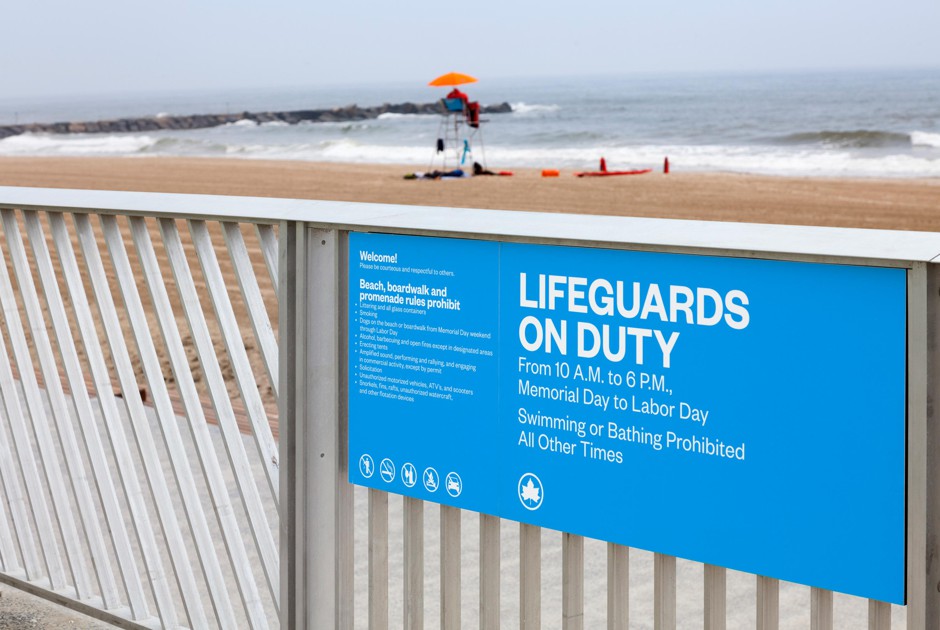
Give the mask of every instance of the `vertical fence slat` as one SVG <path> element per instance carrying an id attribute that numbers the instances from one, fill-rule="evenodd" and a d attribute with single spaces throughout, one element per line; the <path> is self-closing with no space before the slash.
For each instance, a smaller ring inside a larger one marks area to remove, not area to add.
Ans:
<path id="1" fill-rule="evenodd" d="M 375 489 L 369 489 L 368 538 L 368 555 L 369 629 L 374 630 L 388 630 L 389 581 L 388 538 L 388 493 Z"/>
<path id="2" fill-rule="evenodd" d="M 52 590 L 62 589 L 66 580 L 65 571 L 55 538 L 52 518 L 40 483 L 36 483 L 40 477 L 20 399 L 18 384 L 14 381 L 12 369 L 3 336 L 0 334 L 0 392 L 9 426 L 18 465 L 36 528 L 43 559 Z M 25 391 L 28 396 L 34 396 L 38 388 L 29 355 L 5 261 L 0 264 L 0 304 Z M 52 490 L 52 506 L 58 523 L 61 500 L 63 507 L 68 505 L 63 491 L 64 487 L 51 485 L 56 482 L 62 483 L 61 472 L 58 467 L 58 460 L 51 452 L 51 438 L 44 413 L 39 417 L 32 415 L 38 406 L 40 410 L 42 402 L 36 402 L 27 404 L 30 421 L 39 448 L 42 471 L 47 484 Z M 33 574 L 27 573 L 28 579 L 38 579 L 37 570 L 34 566 Z M 25 363 L 30 372 L 21 372 Z M 35 483 L 25 483 L 32 479 Z"/>
<path id="3" fill-rule="evenodd" d="M 607 543 L 607 630 L 627 630 L 629 625 L 629 548 L 613 543 Z"/>
<path id="4" fill-rule="evenodd" d="M 277 396 L 279 389 L 277 342 L 243 237 L 239 224 L 231 222 L 222 222 L 223 233 L 245 304 L 248 311 L 254 333 L 273 389 Z"/>
<path id="5" fill-rule="evenodd" d="M 156 507 L 157 515 L 170 551 L 170 558 L 191 625 L 196 628 L 207 623 L 192 567 L 160 461 L 143 404 L 132 383 L 126 381 L 122 386 L 134 437 Z M 135 340 L 143 369 L 152 392 L 161 396 L 153 398 L 158 404 L 156 416 L 166 439 L 168 425 L 175 424 L 176 418 L 163 381 L 163 374 L 150 332 L 150 328 L 124 242 L 116 217 L 102 214 L 101 223 L 132 334 Z M 168 446 L 174 471 L 178 473 L 181 464 L 176 460 L 185 453 L 181 441 Z M 146 505 L 136 505 L 138 498 L 130 502 L 132 512 L 138 511 L 146 517 Z M 114 423 L 115 438 L 125 439 L 120 423 Z M 124 369 L 119 371 L 130 375 L 128 357 L 123 357 Z M 116 354 L 118 338 L 111 340 L 112 354 Z M 136 474 L 121 476 L 135 480 Z M 191 532 L 193 523 L 186 512 Z M 184 465 L 188 470 L 188 461 Z"/>
<path id="6" fill-rule="evenodd" d="M 403 500 L 404 538 L 403 550 L 404 562 L 404 586 L 403 590 L 404 606 L 404 630 L 423 630 L 424 624 L 424 501 L 406 496 Z"/>
<path id="7" fill-rule="evenodd" d="M 937 409 L 936 396 L 940 389 L 940 336 L 937 323 L 940 319 L 940 267 L 935 260 L 927 266 L 926 296 L 927 300 L 927 320 L 934 323 L 927 327 L 926 335 L 927 361 L 926 369 L 927 379 L 927 401 L 918 403 L 927 414 L 926 423 L 924 475 L 928 481 L 926 491 L 926 512 L 923 523 L 926 546 L 926 571 L 918 578 L 924 586 L 924 618 L 926 627 L 940 627 L 940 568 L 936 559 L 940 553 L 940 486 L 937 482 L 940 477 L 940 420 Z M 919 338 L 909 331 L 908 346 L 919 344 Z"/>
<path id="8" fill-rule="evenodd" d="M 284 221 L 280 225 L 280 237 L 278 244 L 279 277 L 283 293 L 279 298 L 278 318 L 279 338 L 279 373 L 283 381 L 278 403 L 281 502 L 282 508 L 279 523 L 279 555 L 281 605 L 280 630 L 292 630 L 305 624 L 309 616 L 307 570 L 310 541 L 307 536 L 306 521 L 309 507 L 308 486 L 310 481 L 306 472 L 307 435 L 306 414 L 308 393 L 306 383 L 308 334 L 306 312 L 309 307 L 307 274 L 309 250 L 306 244 L 306 230 L 302 224 Z"/>
<path id="9" fill-rule="evenodd" d="M 219 426 L 239 492 L 248 518 L 270 591 L 277 607 L 280 597 L 278 586 L 278 558 L 276 548 L 257 486 L 253 477 L 242 437 L 238 430 L 234 413 L 196 289 L 175 222 L 171 219 L 160 219 L 160 226 L 167 255 L 204 375 L 209 393 L 219 421 Z"/>
<path id="10" fill-rule="evenodd" d="M 441 593 L 441 630 L 459 630 L 461 626 L 461 509 L 450 506 L 442 505 L 440 509 L 441 548 L 440 559 Z"/>
<path id="11" fill-rule="evenodd" d="M 337 527 L 341 534 L 337 541 L 337 580 L 338 630 L 353 630 L 355 609 L 354 594 L 355 587 L 354 578 L 355 566 L 353 537 L 355 509 L 353 487 L 348 481 L 349 477 L 348 386 L 348 379 L 343 376 L 349 373 L 348 350 L 346 341 L 349 337 L 347 306 L 349 302 L 348 259 L 348 233 L 340 231 L 319 231 L 324 237 L 319 240 L 329 242 L 335 239 L 336 281 L 335 302 L 324 302 L 321 294 L 320 301 L 324 308 L 332 309 L 336 318 L 337 394 L 337 480 L 336 484 L 337 506 Z"/>
<path id="12" fill-rule="evenodd" d="M 256 229 L 261 249 L 275 294 L 279 297 L 279 245 L 277 236 L 272 225 L 256 224 Z"/>
<path id="13" fill-rule="evenodd" d="M 19 566 L 13 542 L 13 534 L 7 521 L 6 506 L 8 503 L 5 488 L 0 494 L 0 570 L 11 573 L 17 570 Z M 6 446 L 5 437 L 0 437 L 0 457 L 8 457 L 8 461 L 12 463 L 12 456 Z M 0 468 L 0 475 L 4 471 Z M 2 433 L 2 428 L 0 428 L 0 433 Z"/>
<path id="14" fill-rule="evenodd" d="M 189 224 L 194 246 L 205 278 L 207 290 L 216 315 L 229 357 L 245 406 L 245 410 L 252 428 L 252 433 L 277 508 L 279 503 L 278 450 L 247 354 L 241 333 L 218 262 L 208 229 L 204 221 L 190 220 Z"/>
<path id="15" fill-rule="evenodd" d="M 757 630 L 777 630 L 779 626 L 779 580 L 763 576 L 756 576 L 757 587 L 756 592 Z"/>
<path id="16" fill-rule="evenodd" d="M 811 588 L 810 603 L 811 630 L 833 630 L 833 595 L 831 591 L 813 587 L 815 588 Z"/>
<path id="17" fill-rule="evenodd" d="M 32 527 L 28 514 L 28 504 L 15 468 L 14 459 L 7 436 L 6 430 L 0 427 L 0 477 L 3 485 L 5 502 L 9 505 L 13 531 L 16 533 L 16 541 L 23 567 L 29 580 L 40 579 L 40 569 Z M 8 528 L 0 533 L 0 553 L 3 557 L 3 565 L 8 572 L 17 566 L 12 534 Z M 0 362 L 6 361 L 5 348 L 0 335 Z M 0 417 L 3 424 L 8 426 L 12 424 L 9 414 L 5 412 Z M 0 527 L 7 527 L 6 517 L 0 516 Z M 0 376 L 0 390 L 6 387 L 5 379 Z M 11 384 L 10 395 L 17 395 Z M 0 504 L 0 509 L 4 509 Z"/>
<path id="18" fill-rule="evenodd" d="M 940 341 L 937 323 L 940 319 L 940 265 L 933 263 L 914 263 L 908 273 L 908 332 L 907 337 L 908 375 L 907 472 L 907 625 L 908 629 L 940 628 L 940 564 L 936 561 L 940 552 L 940 537 L 937 532 L 940 515 L 940 484 L 935 482 L 940 476 L 940 424 L 937 417 L 936 392 L 940 391 Z"/>
<path id="19" fill-rule="evenodd" d="M 134 557 L 118 498 L 117 492 L 95 419 L 62 297 L 56 280 L 51 258 L 38 215 L 35 211 L 23 211 L 23 217 L 62 360 L 71 391 L 71 397 L 98 490 L 99 497 L 114 547 L 123 572 L 137 572 L 136 564 L 126 562 Z M 141 511 L 140 488 L 133 463 L 116 414 L 110 417 L 106 414 L 105 425 L 109 431 L 121 481 L 132 508 L 132 524 L 139 529 L 137 519 L 149 519 L 146 510 Z M 117 587 L 109 558 L 103 548 L 100 556 L 92 555 L 106 608 L 115 608 L 119 603 Z M 83 334 L 94 327 L 93 321 L 89 318 L 78 318 L 78 325 Z M 77 273 L 75 261 L 63 261 L 63 274 Z M 97 350 L 97 338 L 88 351 L 90 355 Z M 99 401 L 110 394 L 106 389 L 99 392 Z M 152 533 L 138 531 L 138 535 L 149 535 L 152 539 Z M 142 527 L 149 528 L 149 523 Z"/>
<path id="20" fill-rule="evenodd" d="M 539 630 L 541 626 L 541 528 L 520 522 L 520 630 Z"/>
<path id="21" fill-rule="evenodd" d="M 99 311 L 115 364 L 115 371 L 118 376 L 125 403 L 133 421 L 140 422 L 144 416 L 135 416 L 133 401 L 135 397 L 139 401 L 139 394 L 132 364 L 125 347 L 120 325 L 107 281 L 107 275 L 100 255 L 96 236 L 86 215 L 74 215 L 75 228 Z M 141 597 L 143 588 L 139 583 L 128 586 L 128 593 L 132 600 Z M 56 232 L 61 228 L 55 227 Z"/>
<path id="22" fill-rule="evenodd" d="M 221 469 L 212 441 L 202 406 L 186 356 L 160 266 L 150 237 L 146 220 L 139 218 L 130 218 L 132 236 L 169 360 L 187 416 L 187 423 L 217 518 L 242 602 L 250 627 L 257 628 L 267 627 L 264 610 Z M 211 596 L 216 605 L 220 625 L 225 628 L 235 624 L 226 585 L 189 464 L 185 455 L 182 438 L 175 420 L 168 392 L 162 379 L 155 374 L 154 399 L 160 418 L 167 421 L 161 423 L 192 530 Z"/>
<path id="23" fill-rule="evenodd" d="M 97 562 L 107 562 L 104 545 L 91 494 L 86 482 L 82 461 L 58 373 L 58 366 L 53 354 L 44 319 L 17 223 L 14 210 L 4 209 L 0 211 L 12 265 L 20 288 L 27 319 L 51 407 L 51 416 L 55 423 L 64 455 L 71 488 L 75 496 L 82 526 Z M 19 315 L 17 311 L 10 332 L 20 376 L 24 384 L 27 404 L 37 430 L 37 441 L 43 443 L 41 458 L 52 474 L 49 479 L 60 529 L 79 599 L 86 599 L 93 595 L 91 582 L 82 552 L 83 546 L 76 527 L 57 463 L 57 456 L 47 429 L 41 419 L 46 417 L 46 411 L 35 376 L 24 333 L 19 325 Z M 15 316 L 5 308 L 5 316 Z"/>
<path id="24" fill-rule="evenodd" d="M 500 562 L 501 554 L 500 519 L 496 516 L 485 514 L 480 514 L 480 583 L 479 587 L 480 593 L 480 630 L 500 630 Z"/>
<path id="25" fill-rule="evenodd" d="M 868 626 L 869 630 L 891 630 L 891 609 L 890 604 L 884 602 L 868 599 Z"/>
<path id="26" fill-rule="evenodd" d="M 157 454 L 149 431 L 147 418 L 143 417 L 133 419 L 131 425 L 146 475 L 165 537 L 169 537 L 172 566 L 182 593 L 187 613 L 206 621 L 198 599 L 193 597 L 199 593 L 185 593 L 186 589 L 195 589 L 190 567 L 181 567 L 182 562 L 189 563 L 185 548 L 179 538 L 179 529 L 164 481 L 160 462 L 152 460 Z M 159 550 L 156 546 L 148 508 L 139 492 L 126 487 L 127 500 L 140 544 L 160 618 L 164 625 L 176 624 L 173 600 L 170 595 L 168 581 Z M 136 291 L 136 282 L 131 271 L 120 229 L 114 216 L 99 215 L 105 241 L 130 320 L 135 318 L 134 305 L 128 291 Z M 130 456 L 129 448 L 121 446 L 128 441 L 119 422 L 110 429 L 122 477 L 130 485 L 137 486 L 137 476 L 131 461 L 124 465 L 121 460 Z M 123 339 L 118 339 L 119 322 L 113 321 L 114 328 L 107 326 L 113 355 L 121 354 L 118 348 L 123 347 Z M 125 401 L 132 400 L 137 387 L 124 383 Z M 117 368 L 118 372 L 132 374 L 134 369 L 128 364 Z M 105 310 L 102 298 L 111 296 L 98 291 L 100 310 Z M 128 405 L 128 411 L 134 408 Z"/>
<path id="27" fill-rule="evenodd" d="M 563 554 L 562 565 L 562 580 L 563 584 L 562 607 L 563 630 L 582 630 L 584 626 L 584 541 L 583 537 L 567 533 L 562 533 L 562 548 Z"/>
<path id="28" fill-rule="evenodd" d="M 704 630 L 726 630 L 726 569 L 714 565 L 704 564 Z"/>
<path id="29" fill-rule="evenodd" d="M 653 557 L 654 567 L 654 630 L 676 630 L 676 557 L 657 553 Z"/>

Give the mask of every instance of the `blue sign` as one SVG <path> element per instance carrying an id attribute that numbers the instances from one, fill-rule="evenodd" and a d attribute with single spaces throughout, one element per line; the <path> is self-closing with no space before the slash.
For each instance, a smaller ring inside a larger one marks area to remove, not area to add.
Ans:
<path id="1" fill-rule="evenodd" d="M 355 233 L 350 235 L 349 482 L 444 504 L 707 563 L 894 603 L 905 602 L 906 271 L 895 269 Z"/>

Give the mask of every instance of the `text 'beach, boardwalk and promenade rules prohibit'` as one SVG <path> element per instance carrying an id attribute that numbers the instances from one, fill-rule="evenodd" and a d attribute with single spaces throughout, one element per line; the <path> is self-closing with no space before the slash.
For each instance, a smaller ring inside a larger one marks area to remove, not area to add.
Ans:
<path id="1" fill-rule="evenodd" d="M 706 563 L 898 604 L 905 599 L 906 272 L 902 269 L 597 249 L 424 237 L 352 233 L 349 256 L 349 476 L 352 483 Z"/>

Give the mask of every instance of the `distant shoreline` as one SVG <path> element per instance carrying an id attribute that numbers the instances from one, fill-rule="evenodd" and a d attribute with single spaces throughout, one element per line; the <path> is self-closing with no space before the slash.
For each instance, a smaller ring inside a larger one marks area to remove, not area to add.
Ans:
<path id="1" fill-rule="evenodd" d="M 940 232 L 940 213 L 935 212 L 940 195 L 940 179 L 850 179 L 741 175 L 729 173 L 685 173 L 677 166 L 669 176 L 656 172 L 641 176 L 579 179 L 573 176 L 574 170 L 563 170 L 559 178 L 541 178 L 539 169 L 516 169 L 514 177 L 477 177 L 454 181 L 407 181 L 402 178 L 416 166 L 212 158 L 0 157 L 0 185 L 63 188 L 124 190 L 310 199 L 397 204 L 723 221 L 930 231 Z"/>

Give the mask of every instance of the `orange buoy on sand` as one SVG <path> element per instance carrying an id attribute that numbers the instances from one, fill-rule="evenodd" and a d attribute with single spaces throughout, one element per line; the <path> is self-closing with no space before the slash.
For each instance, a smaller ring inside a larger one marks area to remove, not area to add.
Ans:
<path id="1" fill-rule="evenodd" d="M 670 166 L 668 157 L 665 157 L 664 161 L 663 172 L 665 174 L 669 174 L 670 170 Z"/>
<path id="2" fill-rule="evenodd" d="M 541 173 L 542 177 L 559 177 L 560 175 L 559 170 L 553 169 L 543 169 Z"/>

